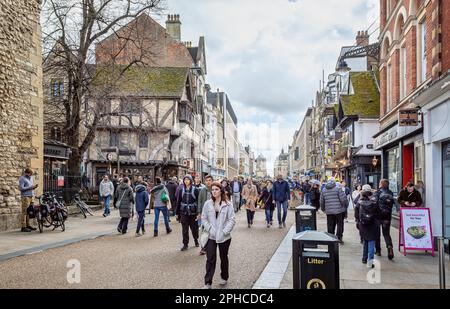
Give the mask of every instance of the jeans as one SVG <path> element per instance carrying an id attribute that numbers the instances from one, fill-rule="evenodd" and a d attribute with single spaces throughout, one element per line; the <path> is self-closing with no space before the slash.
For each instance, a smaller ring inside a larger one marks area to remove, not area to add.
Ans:
<path id="1" fill-rule="evenodd" d="M 190 228 L 195 243 L 199 242 L 198 241 L 199 235 L 199 229 L 197 221 L 196 222 L 197 216 L 195 215 L 191 216 L 187 215 L 181 215 L 182 232 L 183 240 L 183 244 L 187 246 L 189 243 L 189 230 Z"/>
<path id="2" fill-rule="evenodd" d="M 280 224 L 285 223 L 287 215 L 288 203 L 288 201 L 280 202 L 276 201 L 277 212 L 278 216 L 278 223 Z M 281 209 L 283 209 L 283 216 L 281 216 Z"/>
<path id="3" fill-rule="evenodd" d="M 217 244 L 215 240 L 209 239 L 205 248 L 207 257 L 206 267 L 205 284 L 211 284 L 214 276 L 216 266 L 217 254 L 217 247 L 219 247 L 219 252 L 221 263 L 221 277 L 224 281 L 229 279 L 229 266 L 228 253 L 231 242 L 231 239 L 223 243 Z"/>
<path id="4" fill-rule="evenodd" d="M 311 203 L 311 194 L 309 193 L 305 193 L 305 205 L 310 205 Z"/>
<path id="5" fill-rule="evenodd" d="M 368 241 L 364 240 L 363 255 L 363 260 L 367 261 L 368 260 L 372 260 L 374 259 L 375 251 L 375 242 L 377 241 Z"/>
<path id="6" fill-rule="evenodd" d="M 337 236 L 339 240 L 342 240 L 344 229 L 344 219 L 345 213 L 339 213 L 341 214 L 331 215 L 327 215 L 327 229 L 328 233 L 333 234 Z M 337 225 L 337 229 L 336 231 L 336 227 Z"/>
<path id="7" fill-rule="evenodd" d="M 271 210 L 269 207 L 265 209 L 266 220 L 267 224 L 271 224 L 269 223 L 271 222 L 273 217 L 273 212 L 275 211 Z"/>
<path id="8" fill-rule="evenodd" d="M 126 234 L 127 233 L 129 218 L 121 218 L 119 223 L 118 228 L 119 229 L 121 230 L 122 234 Z"/>
<path id="9" fill-rule="evenodd" d="M 253 224 L 253 220 L 254 218 L 255 212 L 247 209 L 247 218 L 248 224 Z"/>
<path id="10" fill-rule="evenodd" d="M 104 203 L 104 213 L 105 215 L 109 215 L 110 213 L 110 205 L 111 195 L 107 195 L 109 196 L 103 197 Z"/>
<path id="11" fill-rule="evenodd" d="M 237 212 L 239 210 L 240 202 L 240 194 L 239 192 L 237 193 L 233 193 L 233 204 L 235 212 Z"/>
<path id="12" fill-rule="evenodd" d="M 157 207 L 155 208 L 154 209 L 155 214 L 154 225 L 154 231 L 158 231 L 159 217 L 161 212 L 163 213 L 164 221 L 166 227 L 166 231 L 170 229 L 169 222 L 169 212 L 167 208 L 168 207 Z"/>
<path id="13" fill-rule="evenodd" d="M 380 220 L 380 224 L 387 248 L 392 247 L 393 247 L 392 239 L 390 235 L 390 231 L 391 221 L 390 219 L 386 220 Z M 377 252 L 381 252 L 381 241 L 380 237 L 379 237 L 376 242 L 376 250 Z"/>
<path id="14" fill-rule="evenodd" d="M 145 210 L 137 213 L 138 215 L 138 221 L 137 226 L 136 233 L 138 233 L 142 230 L 144 233 L 145 231 L 145 226 L 144 228 L 145 221 L 144 223 L 145 215 Z"/>

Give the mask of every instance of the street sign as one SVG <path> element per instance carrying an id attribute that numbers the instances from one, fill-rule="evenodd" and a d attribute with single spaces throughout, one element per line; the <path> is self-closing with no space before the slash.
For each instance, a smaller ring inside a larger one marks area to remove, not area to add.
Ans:
<path id="1" fill-rule="evenodd" d="M 415 108 L 416 109 L 404 109 L 399 111 L 399 126 L 403 127 L 408 126 L 418 126 L 419 124 L 419 110 Z"/>

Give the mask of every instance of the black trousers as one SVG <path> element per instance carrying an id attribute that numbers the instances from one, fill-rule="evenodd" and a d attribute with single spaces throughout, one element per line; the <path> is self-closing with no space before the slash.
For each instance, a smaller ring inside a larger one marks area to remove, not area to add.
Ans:
<path id="1" fill-rule="evenodd" d="M 207 258 L 206 267 L 205 284 L 212 284 L 216 266 L 217 254 L 217 247 L 219 247 L 219 252 L 221 263 L 221 277 L 224 281 L 229 279 L 229 261 L 228 256 L 229 248 L 231 243 L 231 239 L 223 243 L 217 244 L 216 241 L 210 239 L 207 244 L 205 250 L 206 248 L 206 252 Z"/>
<path id="2" fill-rule="evenodd" d="M 342 240 L 344 229 L 344 219 L 345 213 L 339 213 L 341 214 L 333 215 L 327 215 L 327 225 L 328 233 L 333 234 L 334 234 L 340 239 L 338 240 Z M 336 227 L 337 225 L 337 229 L 336 231 Z"/>
<path id="3" fill-rule="evenodd" d="M 380 220 L 380 224 L 385 241 L 387 247 L 393 247 L 392 239 L 390 234 L 391 220 L 392 219 L 387 219 L 389 220 Z M 376 242 L 376 250 L 377 252 L 381 252 L 381 234 L 380 236 Z"/>
<path id="4" fill-rule="evenodd" d="M 129 218 L 121 218 L 119 223 L 118 227 L 122 232 L 123 234 L 127 233 Z"/>
<path id="5" fill-rule="evenodd" d="M 254 217 L 255 213 L 254 211 L 251 211 L 247 209 L 246 212 L 247 210 L 247 218 L 248 224 L 253 224 Z"/>
<path id="6" fill-rule="evenodd" d="M 181 220 L 182 228 L 183 245 L 188 245 L 189 243 L 189 228 L 191 229 L 192 235 L 194 239 L 195 244 L 196 243 L 198 242 L 199 234 L 199 228 L 198 223 L 196 220 L 197 216 L 196 215 L 192 216 L 186 215 L 181 215 L 180 222 Z"/>

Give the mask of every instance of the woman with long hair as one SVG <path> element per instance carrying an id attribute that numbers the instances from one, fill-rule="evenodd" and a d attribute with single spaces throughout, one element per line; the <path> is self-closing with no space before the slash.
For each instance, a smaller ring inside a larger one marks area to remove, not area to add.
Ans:
<path id="1" fill-rule="evenodd" d="M 220 285 L 225 287 L 229 278 L 229 266 L 228 253 L 231 242 L 231 232 L 235 225 L 235 214 L 233 206 L 220 182 L 214 182 L 211 187 L 211 199 L 206 202 L 202 211 L 202 222 L 203 228 L 208 234 L 208 239 L 205 248 L 207 258 L 206 265 L 205 285 L 203 289 L 211 289 L 216 266 L 217 254 L 217 247 L 219 248 L 219 252 L 221 263 L 221 276 Z"/>
<path id="2" fill-rule="evenodd" d="M 272 192 L 273 190 L 273 183 L 271 180 L 267 180 L 266 185 L 265 185 L 259 198 L 263 203 L 265 211 L 266 218 L 267 228 L 270 228 L 273 223 L 273 214 L 275 207 L 273 200 Z"/>
<path id="3" fill-rule="evenodd" d="M 249 177 L 247 182 L 244 186 L 243 189 L 242 196 L 245 201 L 245 202 L 244 206 L 247 211 L 248 229 L 249 227 L 250 229 L 253 224 L 254 215 L 256 211 L 256 206 L 255 208 L 256 201 L 258 197 L 257 187 L 253 184 L 253 180 L 252 177 Z"/>

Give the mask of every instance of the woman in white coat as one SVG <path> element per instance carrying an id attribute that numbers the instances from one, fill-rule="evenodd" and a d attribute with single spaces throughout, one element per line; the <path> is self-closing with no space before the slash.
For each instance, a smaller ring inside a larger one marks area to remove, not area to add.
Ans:
<path id="1" fill-rule="evenodd" d="M 221 263 L 221 278 L 220 285 L 225 286 L 229 278 L 229 268 L 228 253 L 231 242 L 231 232 L 236 224 L 234 209 L 232 204 L 228 199 L 226 192 L 218 182 L 214 182 L 211 187 L 212 198 L 205 203 L 202 213 L 202 223 L 204 231 L 208 233 L 208 239 L 205 248 L 207 258 L 206 267 L 205 284 L 204 289 L 211 289 L 216 266 L 217 252 L 217 247 L 219 247 L 219 252 Z"/>

